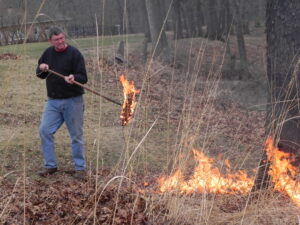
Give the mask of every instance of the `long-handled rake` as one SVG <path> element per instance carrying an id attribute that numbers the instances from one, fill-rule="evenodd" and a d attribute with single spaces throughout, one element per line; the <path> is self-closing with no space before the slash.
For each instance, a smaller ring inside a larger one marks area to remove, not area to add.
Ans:
<path id="1" fill-rule="evenodd" d="M 122 104 L 121 103 L 106 96 L 105 96 L 102 94 L 82 84 L 76 81 L 73 81 L 73 84 L 75 84 L 87 90 L 88 91 L 89 91 L 107 100 L 118 105 L 122 106 Z M 65 76 L 57 72 L 50 69 L 47 70 L 47 71 L 64 79 L 65 77 Z"/>

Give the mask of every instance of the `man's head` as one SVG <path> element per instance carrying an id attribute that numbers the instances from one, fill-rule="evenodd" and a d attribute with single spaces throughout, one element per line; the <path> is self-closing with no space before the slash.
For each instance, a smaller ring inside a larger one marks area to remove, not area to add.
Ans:
<path id="1" fill-rule="evenodd" d="M 62 51 L 66 49 L 67 45 L 65 41 L 65 37 L 64 33 L 61 29 L 57 27 L 54 27 L 50 29 L 49 34 L 49 42 L 54 46 L 57 51 Z"/>

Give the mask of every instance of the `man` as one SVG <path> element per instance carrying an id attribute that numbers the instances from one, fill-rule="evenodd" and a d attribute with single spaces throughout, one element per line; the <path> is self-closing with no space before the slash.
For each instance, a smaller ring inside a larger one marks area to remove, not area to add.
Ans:
<path id="1" fill-rule="evenodd" d="M 54 145 L 54 135 L 65 121 L 71 139 L 72 155 L 75 167 L 74 177 L 80 179 L 84 179 L 85 175 L 86 163 L 84 153 L 83 128 L 83 115 L 84 107 L 83 96 L 84 92 L 83 88 L 73 84 L 73 80 L 83 84 L 87 82 L 87 77 L 84 59 L 79 50 L 72 46 L 67 44 L 65 40 L 65 35 L 61 29 L 55 27 L 49 30 L 49 41 L 52 46 L 48 47 L 41 56 L 38 62 L 38 66 L 36 72 L 38 77 L 42 79 L 46 79 L 46 83 L 48 100 L 45 106 L 41 121 L 39 132 L 40 132 L 41 143 L 44 160 L 44 169 L 38 173 L 41 176 L 46 176 L 57 172 L 58 168 Z M 65 75 L 64 79 L 56 75 L 49 73 L 48 69 L 52 70 Z"/>

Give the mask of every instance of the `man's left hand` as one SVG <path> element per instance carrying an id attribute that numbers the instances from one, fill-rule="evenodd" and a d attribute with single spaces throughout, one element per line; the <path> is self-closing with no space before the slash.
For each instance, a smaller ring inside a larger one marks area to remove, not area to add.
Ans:
<path id="1" fill-rule="evenodd" d="M 70 76 L 65 76 L 65 81 L 70 84 L 73 84 L 75 80 L 74 75 L 72 74 L 68 75 Z"/>

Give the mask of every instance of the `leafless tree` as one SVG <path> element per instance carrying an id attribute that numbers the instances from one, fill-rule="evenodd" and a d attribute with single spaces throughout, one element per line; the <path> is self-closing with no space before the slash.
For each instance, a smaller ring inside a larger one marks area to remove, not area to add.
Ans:
<path id="1" fill-rule="evenodd" d="M 267 20 L 266 21 L 267 47 L 267 74 L 269 86 L 269 94 L 266 125 L 267 134 L 272 136 L 276 143 L 278 141 L 278 147 L 284 151 L 295 154 L 298 166 L 300 162 L 299 157 L 300 135 L 299 103 L 300 51 L 300 1 L 286 0 L 288 1 L 267 0 L 266 11 Z M 260 165 L 257 178 L 255 184 L 255 188 L 266 187 L 269 179 L 267 174 L 268 166 L 265 154 Z"/>
<path id="2" fill-rule="evenodd" d="M 245 1 L 246 0 L 234 0 L 235 14 L 235 24 L 237 41 L 239 54 L 240 61 L 239 68 L 240 71 L 246 73 L 244 74 L 248 74 L 248 64 L 247 55 L 244 37 L 244 27 L 243 12 Z"/>
<path id="3" fill-rule="evenodd" d="M 153 56 L 155 57 L 160 55 L 164 52 L 165 56 L 166 51 L 168 51 L 168 43 L 165 31 L 164 26 L 165 17 L 163 17 L 160 6 L 161 4 L 160 0 L 146 0 L 146 5 L 150 30 L 153 48 L 152 47 Z"/>

